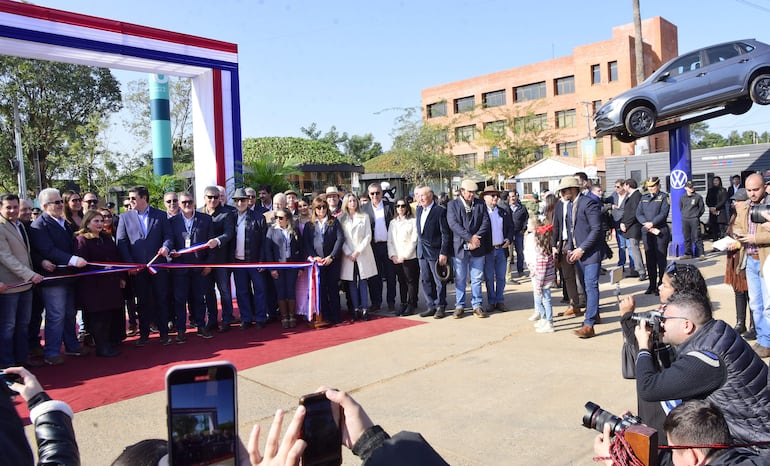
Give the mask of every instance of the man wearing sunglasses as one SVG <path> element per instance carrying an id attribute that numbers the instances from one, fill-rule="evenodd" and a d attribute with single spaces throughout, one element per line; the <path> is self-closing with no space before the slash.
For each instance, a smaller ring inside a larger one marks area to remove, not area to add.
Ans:
<path id="1" fill-rule="evenodd" d="M 371 310 L 375 312 L 380 310 L 382 304 L 383 278 L 386 282 L 388 310 L 391 312 L 395 311 L 396 280 L 392 262 L 389 257 L 387 247 L 389 225 L 394 215 L 394 205 L 384 198 L 381 183 L 373 183 L 368 186 L 368 192 L 370 199 L 369 203 L 361 205 L 361 210 L 369 216 L 370 223 L 372 230 L 372 237 L 371 244 L 378 270 L 378 275 L 369 278 L 368 283 L 371 305 Z"/>
<path id="2" fill-rule="evenodd" d="M 698 293 L 684 291 L 672 295 L 668 300 L 662 319 L 662 342 L 675 346 L 677 357 L 669 367 L 658 370 L 653 359 L 651 329 L 642 323 L 634 331 L 640 350 L 636 360 L 637 393 L 640 398 L 649 401 L 659 401 L 669 410 L 683 401 L 695 399 L 707 400 L 721 409 L 736 443 L 750 443 L 770 440 L 770 390 L 768 386 L 768 367 L 737 332 L 724 321 L 714 319 L 708 297 Z"/>
<path id="3" fill-rule="evenodd" d="M 38 194 L 38 203 L 43 209 L 43 214 L 33 222 L 29 232 L 34 270 L 45 277 L 73 273 L 74 269 L 68 269 L 67 266 L 81 268 L 87 265 L 84 259 L 74 254 L 75 248 L 74 234 L 70 226 L 64 219 L 63 202 L 59 191 L 53 188 L 45 188 Z M 75 295 L 72 279 L 56 279 L 41 287 L 41 296 L 46 310 L 44 360 L 48 365 L 61 365 L 64 361 L 60 353 L 62 342 L 65 347 L 65 355 L 79 356 L 87 352 L 80 347 L 75 331 L 75 310 L 74 303 Z"/>

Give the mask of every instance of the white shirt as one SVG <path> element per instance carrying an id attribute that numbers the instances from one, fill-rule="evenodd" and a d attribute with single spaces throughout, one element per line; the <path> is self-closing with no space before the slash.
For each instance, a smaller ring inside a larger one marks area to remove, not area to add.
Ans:
<path id="1" fill-rule="evenodd" d="M 372 202 L 372 207 L 374 214 L 374 221 L 375 225 L 374 232 L 374 242 L 387 242 L 388 238 L 387 226 L 385 221 L 384 202 L 380 202 L 379 207 L 375 206 Z"/>
<path id="2" fill-rule="evenodd" d="M 423 207 L 423 209 L 420 221 L 420 230 L 421 234 L 424 230 L 424 227 L 428 216 L 431 210 L 435 204 L 434 200 L 429 206 L 425 207 Z"/>

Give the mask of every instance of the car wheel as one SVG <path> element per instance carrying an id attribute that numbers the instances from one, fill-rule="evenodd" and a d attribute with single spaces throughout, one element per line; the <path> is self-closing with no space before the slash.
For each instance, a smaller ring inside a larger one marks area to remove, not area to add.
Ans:
<path id="1" fill-rule="evenodd" d="M 652 109 L 646 106 L 633 107 L 626 115 L 625 120 L 625 125 L 628 132 L 631 136 L 640 137 L 648 135 L 652 131 L 655 126 L 655 115 Z"/>
<path id="2" fill-rule="evenodd" d="M 756 103 L 762 105 L 766 105 L 770 104 L 770 74 L 761 74 L 754 78 L 750 87 L 750 98 Z"/>
<path id="3" fill-rule="evenodd" d="M 630 143 L 636 140 L 638 138 L 636 137 L 624 132 L 615 135 L 616 138 L 622 143 Z"/>
<path id="4" fill-rule="evenodd" d="M 745 113 L 749 111 L 753 105 L 753 101 L 749 98 L 750 99 L 743 99 L 730 103 L 726 105 L 726 110 L 735 115 L 740 115 Z"/>

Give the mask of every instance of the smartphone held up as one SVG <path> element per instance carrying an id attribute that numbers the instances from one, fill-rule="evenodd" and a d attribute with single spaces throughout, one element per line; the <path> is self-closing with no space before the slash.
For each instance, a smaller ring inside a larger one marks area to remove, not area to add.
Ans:
<path id="1" fill-rule="evenodd" d="M 231 363 L 224 361 L 207 364 L 196 364 L 173 366 L 166 375 L 167 411 L 167 423 L 170 466 L 217 465 L 239 465 L 237 455 L 238 438 L 236 369 Z"/>
<path id="2" fill-rule="evenodd" d="M 307 444 L 302 456 L 302 465 L 307 466 L 339 466 L 342 462 L 342 435 L 341 426 L 343 421 L 341 409 L 339 405 L 330 401 L 323 392 L 301 396 L 299 404 L 305 407 L 306 412 L 302 427 L 301 437 Z"/>

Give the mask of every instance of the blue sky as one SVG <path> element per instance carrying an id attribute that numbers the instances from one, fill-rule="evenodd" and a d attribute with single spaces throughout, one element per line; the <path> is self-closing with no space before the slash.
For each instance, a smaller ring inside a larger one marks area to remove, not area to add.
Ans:
<path id="1" fill-rule="evenodd" d="M 612 27 L 633 22 L 631 0 L 589 1 L 558 0 L 531 2 L 504 0 L 447 0 L 353 1 L 193 0 L 177 1 L 147 0 L 32 0 L 35 4 L 237 43 L 239 51 L 243 137 L 280 136 L 301 136 L 300 128 L 314 122 L 324 131 L 333 125 L 350 134 L 373 133 L 386 149 L 390 147 L 394 119 L 400 112 L 392 109 L 420 106 L 420 89 L 571 54 L 574 46 L 610 39 Z M 642 19 L 660 15 L 678 26 L 680 53 L 718 42 L 752 37 L 770 43 L 770 0 L 641 0 Z M 747 115 L 722 117 L 708 122 L 712 131 L 726 134 L 731 130 L 770 130 L 770 107 L 754 107 Z M 141 74 L 119 73 L 119 79 L 145 79 Z M 115 139 L 125 139 L 116 129 Z"/>

